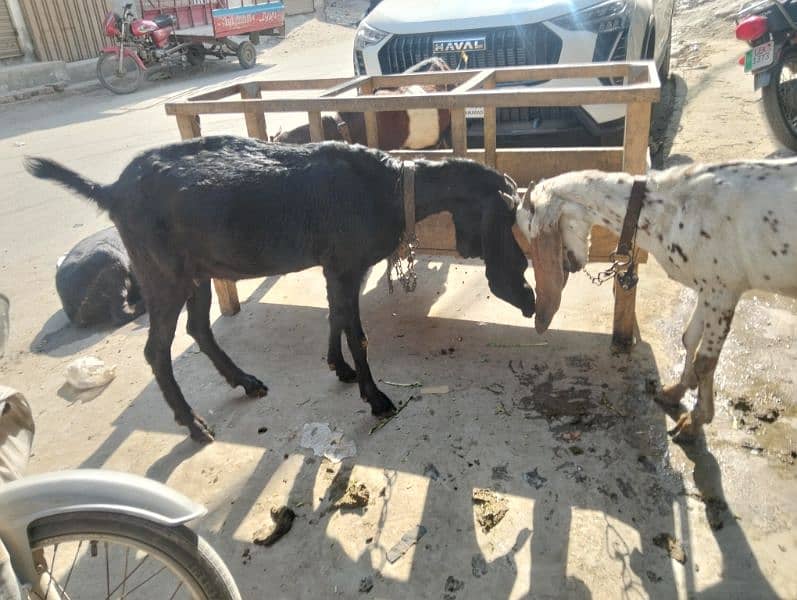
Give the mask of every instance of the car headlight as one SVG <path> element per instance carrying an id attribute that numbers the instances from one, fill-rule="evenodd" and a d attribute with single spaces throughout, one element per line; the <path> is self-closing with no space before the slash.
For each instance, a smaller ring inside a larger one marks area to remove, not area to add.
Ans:
<path id="1" fill-rule="evenodd" d="M 365 23 L 361 23 L 356 32 L 354 45 L 356 50 L 363 50 L 368 47 L 381 42 L 388 34 L 388 33 L 372 27 Z"/>
<path id="2" fill-rule="evenodd" d="M 607 0 L 584 10 L 550 21 L 557 26 L 569 30 L 584 30 L 599 33 L 607 33 L 626 29 L 629 25 L 629 15 L 628 4 L 626 0 Z"/>

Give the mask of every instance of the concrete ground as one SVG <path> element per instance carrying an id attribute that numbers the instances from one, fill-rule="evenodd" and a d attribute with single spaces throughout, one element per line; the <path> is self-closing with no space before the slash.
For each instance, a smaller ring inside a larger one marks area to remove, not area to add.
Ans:
<path id="1" fill-rule="evenodd" d="M 383 264 L 375 267 L 363 293 L 361 313 L 370 337 L 370 362 L 383 390 L 405 407 L 390 423 L 371 433 L 375 424 L 354 387 L 339 383 L 326 369 L 327 308 L 320 270 L 240 283 L 243 311 L 232 319 L 213 314 L 216 337 L 238 363 L 270 385 L 268 398 L 253 401 L 227 386 L 185 332 L 183 314 L 173 348 L 176 376 L 191 404 L 216 427 L 217 442 L 198 448 L 172 420 L 143 357 L 148 317 L 116 330 L 78 330 L 68 324 L 53 288 L 54 260 L 80 239 L 108 224 L 86 201 L 26 175 L 20 166 L 23 155 L 51 156 L 100 181 L 111 181 L 138 150 L 179 139 L 175 123 L 164 115 L 163 102 L 238 78 L 287 78 L 350 74 L 351 29 L 311 20 L 262 54 L 257 71 L 244 73 L 231 64 L 153 84 L 127 98 L 99 91 L 3 108 L 0 114 L 0 288 L 13 302 L 10 351 L 0 365 L 0 381 L 24 391 L 34 407 L 38 430 L 31 472 L 86 466 L 117 469 L 151 476 L 207 505 L 211 513 L 196 525 L 227 561 L 245 598 L 676 598 L 797 598 L 797 482 L 795 475 L 797 308 L 794 300 L 752 294 L 742 302 L 720 362 L 716 420 L 694 447 L 678 447 L 666 437 L 671 422 L 653 402 L 658 387 L 676 378 L 682 354 L 679 340 L 694 297 L 667 279 L 655 262 L 643 267 L 638 309 L 643 340 L 628 357 L 610 354 L 611 289 L 593 286 L 583 274 L 572 278 L 550 332 L 541 338 L 513 308 L 490 297 L 480 262 L 430 257 L 420 261 L 418 291 L 387 295 Z M 752 83 L 734 63 L 740 49 L 728 42 L 730 30 L 707 31 L 698 49 L 677 63 L 667 149 L 670 163 L 770 154 L 774 151 L 760 117 Z M 77 394 L 64 384 L 63 368 L 76 357 L 88 354 L 117 365 L 117 378 L 99 393 Z M 325 422 L 356 445 L 356 457 L 334 464 L 299 446 L 305 423 Z M 271 548 L 253 545 L 254 533 L 270 521 L 269 509 L 288 504 L 298 515 L 291 531 Z M 485 533 L 472 497 L 478 488 L 488 488 L 506 501 L 506 516 Z M 331 506 L 352 481 L 364 483 L 371 493 L 367 507 L 345 511 Z M 695 11 L 712 3 L 682 5 L 678 31 L 685 48 L 701 28 Z M 204 132 L 244 132 L 242 119 L 228 115 L 203 120 Z M 388 562 L 389 551 L 420 524 L 427 533 L 399 559 Z M 675 539 L 685 553 L 683 565 L 656 544 L 663 533 Z M 299 122 L 299 115 L 269 122 L 269 130 Z"/>

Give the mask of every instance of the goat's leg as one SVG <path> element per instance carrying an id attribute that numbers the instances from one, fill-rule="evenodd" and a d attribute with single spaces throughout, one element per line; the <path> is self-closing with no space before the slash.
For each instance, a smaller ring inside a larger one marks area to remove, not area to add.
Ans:
<path id="1" fill-rule="evenodd" d="M 360 320 L 359 305 L 359 296 L 364 272 L 357 275 L 334 276 L 327 279 L 330 292 L 330 297 L 334 299 L 334 304 L 341 310 L 344 323 L 344 329 L 350 351 L 354 360 L 361 397 L 370 404 L 373 415 L 379 417 L 388 416 L 395 413 L 396 409 L 392 402 L 376 385 L 371 374 L 367 359 L 367 350 L 368 342 Z"/>
<path id="2" fill-rule="evenodd" d="M 218 345 L 212 332 L 209 315 L 212 297 L 209 279 L 199 283 L 193 294 L 187 301 L 187 310 L 188 314 L 187 331 L 196 341 L 201 351 L 208 356 L 221 375 L 225 378 L 232 387 L 242 386 L 248 396 L 254 398 L 267 396 L 268 390 L 267 386 L 253 376 L 241 370 Z"/>
<path id="3" fill-rule="evenodd" d="M 334 287 L 338 285 L 334 275 L 325 268 L 324 272 L 327 282 L 327 293 L 329 308 L 329 322 L 330 326 L 327 359 L 329 369 L 335 372 L 339 380 L 346 383 L 352 383 L 357 381 L 357 373 L 345 360 L 342 353 L 341 336 L 346 325 L 346 313 L 341 304 L 343 294 Z"/>
<path id="4" fill-rule="evenodd" d="M 174 337 L 178 317 L 184 301 L 183 297 L 173 291 L 166 291 L 161 287 L 157 303 L 150 301 L 147 305 L 150 312 L 150 327 L 148 339 L 144 351 L 146 360 L 150 365 L 166 401 L 173 411 L 176 422 L 189 428 L 191 437 L 196 441 L 205 442 L 213 441 L 213 434 L 207 423 L 193 411 L 186 401 L 174 377 L 171 354 L 171 347 Z"/>
<path id="5" fill-rule="evenodd" d="M 722 347 L 730 329 L 738 297 L 727 290 L 710 296 L 704 305 L 706 309 L 702 338 L 692 365 L 698 388 L 698 398 L 693 411 L 681 415 L 671 433 L 681 441 L 690 441 L 700 434 L 703 425 L 712 422 L 714 415 L 714 375 Z"/>
<path id="6" fill-rule="evenodd" d="M 703 334 L 705 313 L 704 299 L 699 297 L 697 303 L 687 327 L 682 337 L 682 341 L 686 351 L 683 370 L 679 382 L 671 386 L 665 387 L 662 391 L 660 400 L 662 404 L 669 406 L 678 406 L 686 391 L 695 388 L 698 383 L 694 367 L 695 357 L 700 340 Z"/>

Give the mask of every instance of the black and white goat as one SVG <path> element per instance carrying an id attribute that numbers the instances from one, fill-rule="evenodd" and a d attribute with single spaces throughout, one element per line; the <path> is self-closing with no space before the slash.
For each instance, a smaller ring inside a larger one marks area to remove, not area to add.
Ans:
<path id="1" fill-rule="evenodd" d="M 687 355 L 680 382 L 663 391 L 662 402 L 677 407 L 687 389 L 698 388 L 698 401 L 692 413 L 682 412 L 673 432 L 689 439 L 714 418 L 713 376 L 739 297 L 746 291 L 757 288 L 797 298 L 797 160 L 778 161 L 747 161 L 673 168 L 662 172 L 652 172 L 647 179 L 647 190 L 638 224 L 637 244 L 652 253 L 671 279 L 698 291 L 698 302 L 683 337 Z M 620 234 L 634 178 L 626 174 L 586 171 L 570 173 L 541 182 L 530 190 L 518 211 L 518 226 L 536 248 L 533 258 L 537 288 L 537 328 L 544 332 L 558 307 L 567 270 L 578 270 L 586 263 L 591 226 L 601 225 Z"/>
<path id="2" fill-rule="evenodd" d="M 321 264 L 327 283 L 330 329 L 327 363 L 342 381 L 359 383 L 360 393 L 378 417 L 396 410 L 390 399 L 376 387 L 367 360 L 367 341 L 359 317 L 359 292 L 369 267 L 391 255 L 399 244 L 405 225 L 402 163 L 381 151 L 334 142 L 298 146 L 268 143 L 252 139 L 220 136 L 201 138 L 145 152 L 130 163 L 116 183 L 103 187 L 47 159 L 30 159 L 26 166 L 34 176 L 56 181 L 89 198 L 108 212 L 123 238 L 150 315 L 150 330 L 144 353 L 177 422 L 188 427 L 193 438 L 209 442 L 213 435 L 205 422 L 187 404 L 173 374 L 170 349 L 179 312 L 187 304 L 189 333 L 232 386 L 242 386 L 252 398 L 267 395 L 266 385 L 238 368 L 216 343 L 210 328 L 211 278 L 240 279 L 289 273 Z M 415 164 L 415 220 L 443 211 L 453 214 L 458 252 L 464 257 L 484 257 L 489 287 L 495 295 L 520 308 L 525 316 L 533 316 L 535 296 L 523 277 L 528 262 L 513 236 L 516 186 L 501 173 L 466 159 L 435 162 L 420 161 Z M 356 370 L 345 362 L 341 349 L 341 332 L 345 332 Z"/>
<path id="3" fill-rule="evenodd" d="M 385 150 L 404 149 L 424 149 L 438 146 L 450 129 L 450 111 L 443 109 L 410 109 L 398 111 L 383 111 L 377 113 L 378 148 Z M 325 140 L 336 140 L 367 145 L 367 140 L 364 115 L 360 112 L 343 112 L 323 116 L 322 121 Z M 392 94 L 421 95 L 438 91 L 445 91 L 446 86 L 422 85 L 413 85 L 396 88 L 382 88 L 375 91 L 375 95 Z M 279 133 L 272 139 L 276 142 L 297 144 L 307 143 L 311 141 L 308 123 L 288 131 Z M 406 70 L 405 74 L 420 72 L 443 71 L 451 70 L 449 65 L 439 57 L 431 57 L 420 62 Z"/>

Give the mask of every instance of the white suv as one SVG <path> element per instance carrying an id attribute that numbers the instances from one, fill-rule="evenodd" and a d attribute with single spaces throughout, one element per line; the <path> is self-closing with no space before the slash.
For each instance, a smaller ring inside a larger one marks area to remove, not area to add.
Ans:
<path id="1" fill-rule="evenodd" d="M 434 55 L 442 58 L 454 69 L 646 59 L 654 59 L 663 78 L 669 74 L 671 31 L 674 0 L 383 0 L 360 23 L 354 41 L 354 67 L 356 74 L 389 74 L 400 73 L 419 61 Z M 589 143 L 616 144 L 622 136 L 624 107 L 620 105 L 592 105 L 583 107 L 505 108 L 498 110 L 498 135 L 503 145 L 528 142 L 531 136 L 549 136 L 554 146 Z M 482 137 L 482 124 L 477 111 L 468 113 L 468 133 L 471 138 Z M 559 80 L 556 85 L 583 85 L 585 81 Z M 599 82 L 604 85 L 613 85 L 619 82 L 606 79 Z M 530 83 L 545 86 L 551 83 Z"/>

